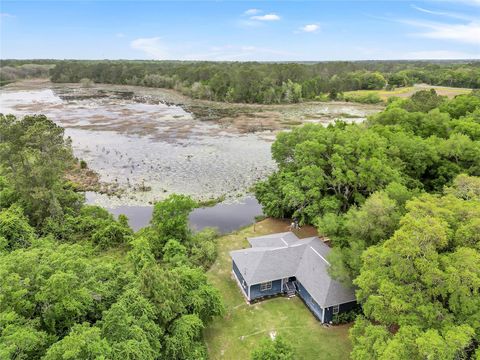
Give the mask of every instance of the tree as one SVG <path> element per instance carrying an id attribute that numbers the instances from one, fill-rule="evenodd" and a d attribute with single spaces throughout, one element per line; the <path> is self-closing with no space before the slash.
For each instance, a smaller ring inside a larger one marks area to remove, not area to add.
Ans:
<path id="1" fill-rule="evenodd" d="M 184 195 L 177 195 L 175 194 L 170 196 L 165 200 L 156 203 L 154 207 L 151 223 L 152 227 L 155 232 L 155 239 L 151 239 L 152 250 L 157 258 L 161 258 L 162 250 L 167 241 L 171 239 L 175 239 L 181 243 L 187 242 L 191 233 L 188 222 L 188 217 L 191 211 L 197 206 L 196 202 L 189 197 Z"/>
<path id="2" fill-rule="evenodd" d="M 302 222 L 311 223 L 317 216 L 332 212 L 346 211 L 352 205 L 362 203 L 367 196 L 391 182 L 401 180 L 401 174 L 395 161 L 389 160 L 388 145 L 384 138 L 375 132 L 356 125 L 348 125 L 338 122 L 335 126 L 306 125 L 287 133 L 280 133 L 272 147 L 272 155 L 278 166 L 278 171 L 267 180 L 258 184 L 255 189 L 255 193 L 266 214 L 272 216 L 291 216 L 300 218 Z"/>
<path id="3" fill-rule="evenodd" d="M 38 329 L 38 322 L 34 320 L 28 320 L 11 311 L 2 311 L 0 314 L 0 358 L 5 359 L 26 359 L 39 358 L 55 340 L 54 336 L 48 334 L 44 331 Z"/>
<path id="4" fill-rule="evenodd" d="M 157 311 L 153 305 L 136 289 L 130 289 L 121 295 L 116 303 L 112 305 L 110 309 L 104 313 L 100 324 L 102 337 L 107 340 L 111 347 L 111 359 L 133 359 L 152 360 L 157 359 L 161 351 L 161 341 L 163 337 L 163 329 L 156 323 Z"/>
<path id="5" fill-rule="evenodd" d="M 352 355 L 354 359 L 364 359 L 369 351 L 371 358 L 400 358 L 407 355 L 412 359 L 434 358 L 449 359 L 468 355 L 479 341 L 480 319 L 480 253 L 478 249 L 478 236 L 475 231 L 465 231 L 465 223 L 474 223 L 480 216 L 480 202 L 473 200 L 465 200 L 449 195 L 438 197 L 424 195 L 407 203 L 408 213 L 402 218 L 400 227 L 389 240 L 380 245 L 370 247 L 363 254 L 360 275 L 354 282 L 359 288 L 357 295 L 363 306 L 365 319 L 359 321 L 352 330 L 354 348 Z"/>
<path id="6" fill-rule="evenodd" d="M 107 341 L 101 337 L 100 330 L 96 327 L 92 327 L 87 323 L 74 325 L 69 334 L 61 340 L 52 345 L 48 350 L 46 354 L 43 358 L 45 360 L 73 360 L 77 359 L 94 360 L 106 360 L 111 358 L 111 349 Z"/>
<path id="7" fill-rule="evenodd" d="M 5 248 L 8 250 L 14 250 L 20 248 L 24 248 L 29 246 L 35 237 L 34 229 L 29 225 L 28 220 L 23 214 L 22 208 L 13 205 L 7 209 L 0 211 L 0 237 L 6 241 Z"/>
<path id="8" fill-rule="evenodd" d="M 0 113 L 0 132 L 1 136 L 0 151 L 0 160 L 3 166 L 2 171 L 12 185 L 26 214 L 34 225 L 40 225 L 47 217 L 61 218 L 65 211 L 69 208 L 78 210 L 82 200 L 82 196 L 76 193 L 65 185 L 64 176 L 66 170 L 73 165 L 74 161 L 70 141 L 64 138 L 64 130 L 43 115 L 27 116 L 20 120 L 11 115 L 4 116 Z"/>
<path id="9" fill-rule="evenodd" d="M 317 220 L 319 232 L 331 238 L 334 246 L 329 255 L 330 264 L 329 273 L 336 279 L 348 285 L 359 275 L 361 264 L 361 255 L 368 247 L 381 243 L 389 238 L 399 226 L 400 219 L 405 211 L 405 201 L 415 194 L 403 186 L 395 183 L 390 185 L 384 190 L 373 193 L 359 208 L 353 207 L 343 216 L 339 216 L 331 220 L 340 225 L 334 229 L 329 224 L 329 214 Z"/>
<path id="10" fill-rule="evenodd" d="M 204 325 L 197 315 L 191 314 L 193 315 L 183 315 L 173 323 L 169 332 L 165 339 L 166 347 L 166 355 L 168 359 L 176 360 L 199 359 L 207 359 L 207 356 L 205 347 L 201 342 L 201 336 Z"/>
<path id="11" fill-rule="evenodd" d="M 281 337 L 277 336 L 273 340 L 269 338 L 263 339 L 258 346 L 252 353 L 251 360 L 291 360 L 295 359 L 295 353 L 292 346 Z"/>
<path id="12" fill-rule="evenodd" d="M 187 248 L 176 240 L 171 239 L 167 242 L 163 249 L 163 262 L 172 266 L 178 266 L 183 265 L 188 263 Z"/>
<path id="13" fill-rule="evenodd" d="M 401 106 L 406 110 L 410 112 L 424 112 L 426 113 L 431 110 L 440 106 L 446 99 L 446 96 L 438 96 L 434 88 L 429 90 L 421 90 L 416 92 L 408 99 L 403 102 Z"/>

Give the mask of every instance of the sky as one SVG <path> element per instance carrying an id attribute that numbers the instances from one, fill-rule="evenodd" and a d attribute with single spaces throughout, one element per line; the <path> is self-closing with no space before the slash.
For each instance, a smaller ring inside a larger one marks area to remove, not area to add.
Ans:
<path id="1" fill-rule="evenodd" d="M 163 1 L 46 1 L 0 0 L 0 59 L 52 58 L 59 59 L 148 59 L 171 60 L 257 61 L 299 61 L 387 59 L 480 59 L 480 0 L 408 1 Z"/>

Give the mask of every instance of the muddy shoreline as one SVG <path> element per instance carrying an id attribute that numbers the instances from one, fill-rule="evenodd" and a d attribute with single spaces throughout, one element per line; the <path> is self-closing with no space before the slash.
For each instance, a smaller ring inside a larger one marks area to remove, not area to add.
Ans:
<path id="1" fill-rule="evenodd" d="M 170 90 L 132 86 L 95 84 L 90 87 L 83 87 L 79 84 L 54 84 L 48 81 L 34 81 L 30 80 L 7 85 L 0 90 L 0 111 L 20 116 L 35 113 L 43 113 L 65 128 L 66 135 L 71 137 L 75 156 L 86 161 L 90 169 L 98 175 L 100 182 L 116 189 L 115 197 L 108 191 L 100 191 L 102 186 L 93 182 L 93 176 L 87 178 L 87 189 L 98 191 L 89 199 L 94 203 L 110 208 L 125 206 L 147 206 L 174 193 L 188 194 L 200 201 L 223 197 L 230 201 L 244 197 L 255 182 L 266 177 L 275 170 L 275 164 L 271 158 L 270 147 L 278 132 L 308 122 L 327 124 L 339 119 L 356 122 L 363 121 L 366 116 L 381 110 L 381 106 L 346 103 L 306 103 L 285 105 L 231 104 L 191 99 Z"/>

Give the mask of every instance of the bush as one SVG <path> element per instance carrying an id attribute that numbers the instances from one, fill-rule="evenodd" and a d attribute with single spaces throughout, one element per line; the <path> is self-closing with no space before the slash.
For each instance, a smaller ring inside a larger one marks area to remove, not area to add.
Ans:
<path id="1" fill-rule="evenodd" d="M 272 340 L 269 338 L 262 341 L 256 349 L 252 352 L 251 359 L 254 360 L 288 360 L 295 359 L 295 354 L 292 346 L 281 337 L 277 336 L 276 338 Z"/>
<path id="2" fill-rule="evenodd" d="M 384 101 L 379 97 L 378 93 L 369 93 L 365 94 L 345 94 L 344 99 L 345 101 L 350 102 L 354 102 L 366 104 L 376 104 L 381 103 Z"/>
<path id="3" fill-rule="evenodd" d="M 333 315 L 332 323 L 336 325 L 340 324 L 344 324 L 353 322 L 356 319 L 357 315 L 361 312 L 357 309 L 355 309 L 350 311 L 336 314 Z"/>
<path id="4" fill-rule="evenodd" d="M 80 167 L 81 169 L 85 169 L 87 168 L 87 164 L 86 161 L 82 160 L 80 160 Z"/>
<path id="5" fill-rule="evenodd" d="M 85 88 L 89 88 L 93 86 L 93 81 L 90 79 L 86 78 L 82 78 L 80 81 L 81 86 Z"/>

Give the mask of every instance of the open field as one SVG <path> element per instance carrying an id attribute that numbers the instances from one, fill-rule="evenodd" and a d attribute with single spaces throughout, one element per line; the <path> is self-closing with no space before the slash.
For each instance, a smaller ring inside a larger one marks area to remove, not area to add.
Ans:
<path id="1" fill-rule="evenodd" d="M 473 89 L 446 87 L 429 85 L 425 84 L 418 84 L 408 87 L 398 88 L 391 90 L 364 90 L 350 91 L 343 93 L 346 95 L 358 95 L 377 94 L 382 100 L 386 100 L 391 97 L 400 97 L 404 98 L 409 97 L 416 92 L 422 90 L 430 89 L 434 88 L 439 95 L 447 96 L 451 98 L 457 95 L 469 93 Z"/>
<path id="2" fill-rule="evenodd" d="M 252 350 L 261 339 L 269 336 L 273 332 L 284 337 L 292 343 L 296 350 L 299 359 L 347 359 L 352 347 L 348 335 L 349 326 L 323 327 L 314 317 L 298 297 L 290 299 L 283 297 L 278 297 L 259 302 L 253 305 L 248 305 L 231 274 L 231 262 L 228 252 L 232 250 L 248 246 L 247 237 L 258 236 L 270 233 L 288 231 L 288 222 L 271 219 L 266 219 L 256 224 L 220 238 L 218 243 L 219 253 L 217 260 L 207 274 L 213 285 L 221 291 L 226 309 L 225 317 L 216 320 L 206 329 L 204 334 L 210 357 L 214 359 L 248 359 Z M 297 232 L 298 237 L 306 237 L 316 235 L 316 230 L 312 227 L 304 227 Z"/>

